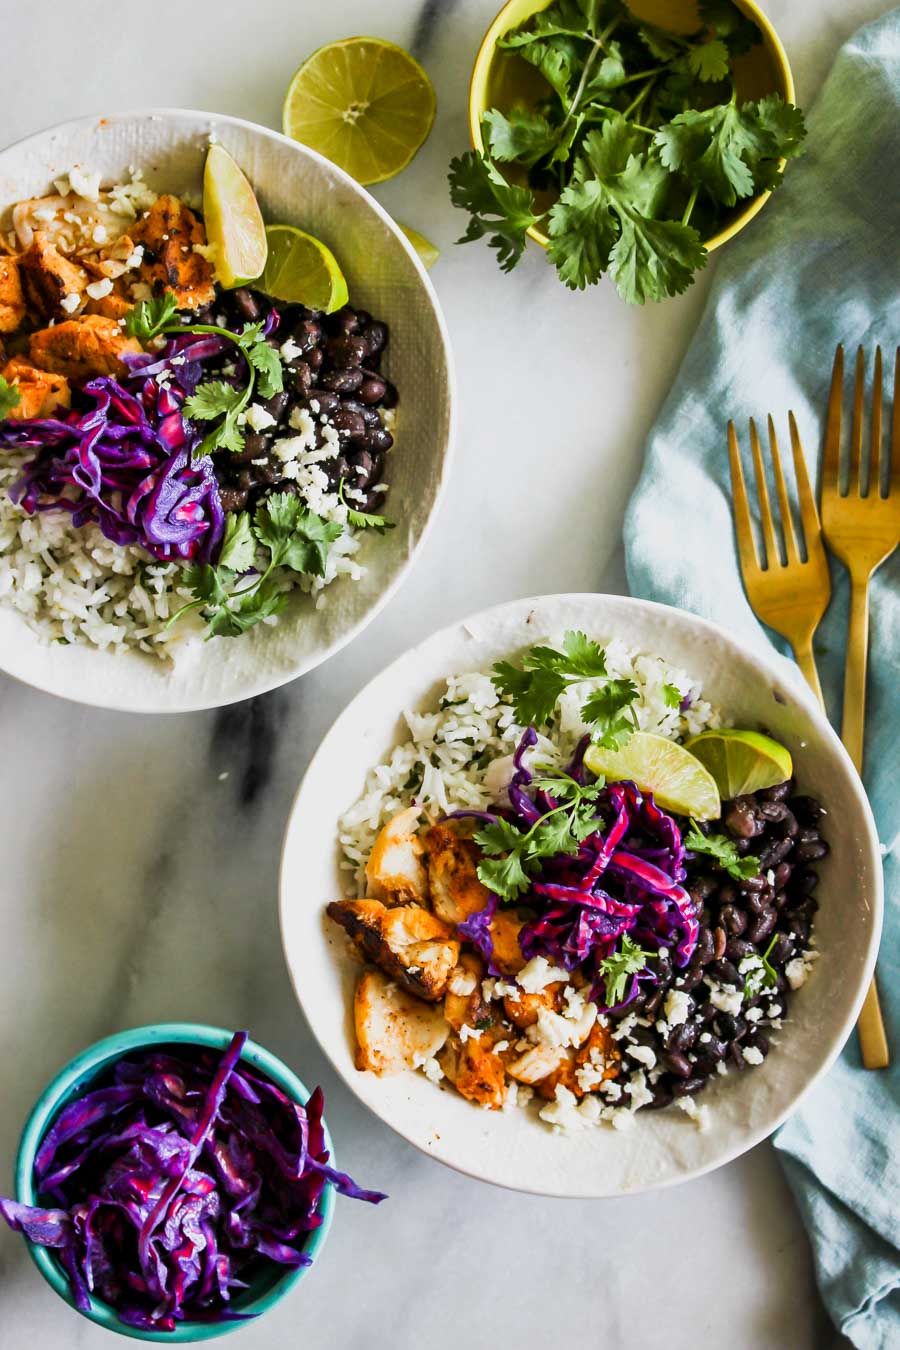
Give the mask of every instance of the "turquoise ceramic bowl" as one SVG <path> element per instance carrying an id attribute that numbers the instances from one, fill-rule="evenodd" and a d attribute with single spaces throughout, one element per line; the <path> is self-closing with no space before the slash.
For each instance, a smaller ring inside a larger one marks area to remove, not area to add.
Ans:
<path id="1" fill-rule="evenodd" d="M 66 1104 L 86 1091 L 95 1079 L 118 1060 L 137 1051 L 166 1044 L 189 1044 L 224 1050 L 232 1039 L 233 1032 L 210 1026 L 180 1022 L 158 1024 L 131 1029 L 97 1042 L 67 1064 L 42 1093 L 24 1128 L 17 1157 L 15 1181 L 17 1200 L 30 1206 L 38 1202 L 32 1174 L 35 1155 L 51 1122 Z M 174 1332 L 148 1332 L 129 1327 L 119 1321 L 112 1306 L 94 1297 L 90 1311 L 82 1314 L 100 1326 L 133 1339 L 170 1344 L 188 1344 L 214 1339 L 249 1324 L 243 1320 L 218 1323 L 180 1323 Z M 277 1304 L 311 1267 L 288 1269 L 273 1267 L 232 1302 L 233 1311 L 258 1317 Z M 279 1059 L 252 1041 L 248 1041 L 241 1058 L 269 1076 L 288 1095 L 305 1105 L 310 1093 L 298 1077 Z M 61 1298 L 74 1307 L 66 1276 L 50 1250 L 28 1242 L 30 1253 L 41 1274 Z M 334 1208 L 334 1188 L 327 1184 L 320 1203 L 321 1226 L 310 1235 L 304 1250 L 316 1261 L 329 1232 Z M 326 1125 L 324 1138 L 334 1163 L 333 1145 Z"/>

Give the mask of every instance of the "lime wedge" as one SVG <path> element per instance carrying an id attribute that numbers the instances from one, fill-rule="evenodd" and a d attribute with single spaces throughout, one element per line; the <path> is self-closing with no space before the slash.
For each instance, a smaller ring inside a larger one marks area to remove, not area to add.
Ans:
<path id="1" fill-rule="evenodd" d="M 259 277 L 266 263 L 266 232 L 261 212 L 251 184 L 232 156 L 217 143 L 209 147 L 205 163 L 203 185 L 203 208 L 208 242 L 214 247 L 216 277 L 222 286 L 229 289 L 242 285 Z"/>
<path id="2" fill-rule="evenodd" d="M 373 37 L 353 37 L 318 48 L 298 69 L 289 84 L 283 109 L 283 129 L 286 135 L 323 154 L 363 185 L 392 178 L 410 162 L 430 132 L 434 120 L 436 104 L 434 90 L 426 73 L 415 59 L 395 44 Z"/>
<path id="3" fill-rule="evenodd" d="M 652 733 L 636 732 L 620 750 L 612 751 L 597 745 L 590 745 L 583 760 L 590 771 L 611 781 L 633 781 L 644 791 L 652 792 L 658 805 L 667 811 L 701 820 L 716 819 L 721 813 L 720 797 L 714 777 L 701 762 L 683 746 L 664 737 Z"/>
<path id="4" fill-rule="evenodd" d="M 286 303 L 294 303 L 331 313 L 348 302 L 347 283 L 333 254 L 321 241 L 292 226 L 278 224 L 267 227 L 268 257 L 259 285 L 265 293 Z"/>
<path id="5" fill-rule="evenodd" d="M 440 250 L 424 236 L 413 228 L 397 222 L 399 228 L 406 237 L 416 251 L 425 268 L 429 269 L 440 259 Z"/>
<path id="6" fill-rule="evenodd" d="M 688 741 L 687 747 L 706 767 L 715 779 L 722 798 L 726 800 L 774 786 L 791 777 L 793 771 L 792 758 L 787 749 L 769 737 L 757 732 L 734 729 L 717 729 L 704 732 Z"/>

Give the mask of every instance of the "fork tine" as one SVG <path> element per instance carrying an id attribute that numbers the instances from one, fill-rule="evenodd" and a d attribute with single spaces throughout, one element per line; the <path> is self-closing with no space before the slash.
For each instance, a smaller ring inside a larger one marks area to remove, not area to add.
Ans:
<path id="1" fill-rule="evenodd" d="M 766 567 L 771 568 L 781 566 L 781 560 L 776 537 L 760 443 L 754 418 L 749 420 L 751 446 L 753 457 L 760 514 L 766 557 Z"/>
<path id="2" fill-rule="evenodd" d="M 865 384 L 865 358 L 863 349 L 860 345 L 857 350 L 855 366 L 854 396 L 851 429 L 849 466 L 847 487 L 848 493 L 858 493 L 862 496 L 863 480 L 862 458 L 863 424 Z"/>
<path id="3" fill-rule="evenodd" d="M 768 430 L 770 450 L 772 458 L 778 504 L 785 546 L 785 552 L 788 563 L 799 563 L 800 559 L 791 511 L 773 418 L 770 413 L 768 417 Z"/>
<path id="4" fill-rule="evenodd" d="M 755 543 L 749 506 L 736 432 L 733 422 L 728 422 L 728 444 L 734 515 L 738 548 L 742 572 L 746 576 L 761 571 Z"/>
<path id="5" fill-rule="evenodd" d="M 792 410 L 789 414 L 789 421 L 793 460 L 807 559 L 809 559 L 821 532 L 820 522 L 808 475 L 805 457 L 795 417 Z"/>
<path id="6" fill-rule="evenodd" d="M 890 451 L 890 459 L 888 485 L 888 492 L 900 492 L 900 347 L 898 347 L 895 356 L 895 364 L 892 415 L 892 429 Z"/>
<path id="7" fill-rule="evenodd" d="M 838 344 L 835 354 L 828 404 L 822 468 L 822 490 L 837 492 L 839 487 L 842 420 L 843 370 L 844 351 L 842 344 Z"/>
<path id="8" fill-rule="evenodd" d="M 870 439 L 870 466 L 868 480 L 868 494 L 880 497 L 882 489 L 882 468 L 884 451 L 882 444 L 883 388 L 882 352 L 880 346 L 876 346 L 873 381 Z"/>

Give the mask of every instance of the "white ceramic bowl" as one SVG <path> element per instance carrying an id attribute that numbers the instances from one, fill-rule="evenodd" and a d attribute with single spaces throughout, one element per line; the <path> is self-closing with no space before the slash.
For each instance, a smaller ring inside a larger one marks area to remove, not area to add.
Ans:
<path id="1" fill-rule="evenodd" d="M 406 575 L 434 513 L 447 469 L 454 428 L 454 380 L 448 335 L 435 293 L 413 249 L 381 206 L 351 178 L 320 155 L 268 129 L 234 118 L 193 111 L 159 109 L 81 118 L 37 134 L 0 153 L 0 208 L 49 189 L 53 180 L 77 162 L 100 170 L 105 180 L 127 179 L 129 166 L 141 166 L 149 183 L 158 189 L 199 194 L 205 150 L 211 134 L 235 156 L 254 185 L 266 219 L 297 224 L 330 244 L 347 276 L 352 302 L 377 314 L 392 328 L 387 369 L 400 391 L 396 450 L 389 456 L 390 516 L 398 528 L 366 539 L 358 558 L 369 570 L 362 581 L 337 580 L 327 590 L 327 603 L 320 611 L 298 592 L 277 627 L 261 626 L 235 640 L 200 642 L 171 668 L 154 657 L 131 652 L 103 652 L 85 645 L 47 645 L 10 608 L 0 603 L 0 668 L 30 685 L 84 703 L 136 712 L 175 712 L 224 705 L 274 688 L 320 664 L 368 624 Z"/>
<path id="2" fill-rule="evenodd" d="M 852 1029 L 874 966 L 882 918 L 881 864 L 874 821 L 861 784 L 841 743 L 814 704 L 778 671 L 707 622 L 680 610 L 622 597 L 595 595 L 560 595 L 521 600 L 485 612 L 435 634 L 376 677 L 343 712 L 322 743 L 300 787 L 288 826 L 281 871 L 281 919 L 284 947 L 295 990 L 318 1041 L 352 1091 L 384 1121 L 425 1153 L 475 1177 L 523 1191 L 570 1197 L 597 1197 L 638 1192 L 686 1180 L 727 1162 L 769 1135 L 837 1056 Z M 641 1113 L 627 1134 L 603 1126 L 560 1137 L 526 1111 L 485 1112 L 414 1073 L 382 1078 L 355 1070 L 353 1059 L 352 993 L 358 969 L 343 935 L 324 915 L 324 905 L 344 892 L 347 874 L 338 871 L 335 821 L 361 792 L 367 772 L 403 737 L 402 709 L 424 709 L 452 672 L 487 669 L 495 660 L 567 628 L 581 628 L 601 641 L 617 635 L 638 649 L 660 654 L 702 681 L 704 694 L 737 724 L 766 727 L 793 752 L 800 785 L 827 805 L 831 855 L 822 867 L 815 934 L 821 954 L 810 980 L 791 1002 L 791 1014 L 763 1068 L 718 1079 L 703 1093 L 713 1121 L 703 1133 L 680 1111 Z"/>

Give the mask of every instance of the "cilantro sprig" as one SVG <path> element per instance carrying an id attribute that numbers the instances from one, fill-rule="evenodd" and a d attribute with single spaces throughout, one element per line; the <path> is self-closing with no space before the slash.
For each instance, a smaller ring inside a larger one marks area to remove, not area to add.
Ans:
<path id="1" fill-rule="evenodd" d="M 520 666 L 506 661 L 494 664 L 492 677 L 498 689 L 514 703 L 517 720 L 523 725 L 542 725 L 549 720 L 562 694 L 574 684 L 602 679 L 604 683 L 590 693 L 581 709 L 583 719 L 590 728 L 592 740 L 609 749 L 618 749 L 629 738 L 636 726 L 633 705 L 638 695 L 637 686 L 629 679 L 614 679 L 608 675 L 605 654 L 602 648 L 582 632 L 570 631 L 564 635 L 562 650 L 540 645 L 531 648 L 522 656 Z"/>
<path id="2" fill-rule="evenodd" d="M 247 323 L 238 333 L 218 324 L 185 324 L 180 320 L 175 299 L 171 294 L 139 302 L 125 318 L 126 332 L 146 344 L 174 333 L 210 334 L 224 338 L 233 343 L 246 361 L 247 377 L 242 387 L 222 379 L 210 380 L 200 384 L 184 404 L 185 415 L 193 420 L 213 424 L 195 451 L 196 459 L 220 449 L 238 453 L 244 448 L 245 439 L 241 424 L 243 414 L 255 395 L 266 399 L 283 390 L 283 372 L 280 357 L 265 338 L 263 323 Z"/>
<path id="3" fill-rule="evenodd" d="M 502 818 L 483 827 L 472 836 L 485 855 L 478 866 L 478 876 L 484 885 L 503 900 L 511 901 L 530 890 L 532 876 L 539 870 L 541 860 L 563 854 L 575 854 L 584 840 L 601 826 L 597 813 L 597 800 L 602 786 L 600 782 L 585 786 L 566 775 L 548 776 L 534 780 L 534 785 L 563 800 L 526 830 L 521 830 L 514 824 Z"/>
<path id="4" fill-rule="evenodd" d="M 290 493 L 269 494 L 258 506 L 252 519 L 249 512 L 232 513 L 227 516 L 225 535 L 217 563 L 185 569 L 184 580 L 195 596 L 170 619 L 171 624 L 190 610 L 201 609 L 207 622 L 207 636 L 238 636 L 262 620 L 280 612 L 287 603 L 287 594 L 282 591 L 274 574 L 277 568 L 286 568 L 300 575 L 324 576 L 329 546 L 343 532 L 340 524 L 323 520 Z M 257 559 L 268 554 L 268 561 L 257 570 Z"/>
<path id="5" fill-rule="evenodd" d="M 771 963 L 769 959 L 779 936 L 777 932 L 772 938 L 766 950 L 760 958 L 761 964 L 748 971 L 744 982 L 743 996 L 745 1001 L 752 999 L 765 988 L 772 988 L 776 986 L 778 977 L 777 971 Z"/>
<path id="6" fill-rule="evenodd" d="M 731 0 L 703 0 L 700 27 L 695 34 L 674 34 L 641 21 L 619 0 L 555 0 L 498 42 L 540 71 L 550 90 L 533 105 L 487 109 L 482 122 L 483 153 L 470 152 L 452 160 L 449 172 L 451 202 L 471 215 L 461 243 L 486 237 L 504 271 L 516 267 L 530 229 L 538 225 L 551 238 L 547 254 L 565 285 L 580 290 L 608 274 L 626 302 L 656 301 L 683 291 L 708 259 L 703 243 L 735 203 L 781 182 L 780 160 L 800 153 L 805 132 L 802 113 L 776 95 L 739 103 L 734 78 L 734 60 L 762 40 L 760 31 Z"/>
<path id="7" fill-rule="evenodd" d="M 16 385 L 7 381 L 4 377 L 0 376 L 0 420 L 7 418 L 10 414 L 21 402 L 21 394 Z"/>
<path id="8" fill-rule="evenodd" d="M 605 1001 L 607 1006 L 612 1007 L 619 1003 L 624 997 L 628 980 L 633 975 L 646 968 L 648 961 L 656 959 L 656 953 L 645 951 L 625 933 L 622 937 L 620 947 L 609 954 L 598 966 L 597 973 L 605 982 Z"/>
<path id="9" fill-rule="evenodd" d="M 364 512 L 352 507 L 344 498 L 345 481 L 342 477 L 339 486 L 338 496 L 340 503 L 347 508 L 347 523 L 351 526 L 358 529 L 372 529 L 382 535 L 388 530 L 395 528 L 395 523 L 388 521 L 385 517 L 375 513 Z"/>
<path id="10" fill-rule="evenodd" d="M 683 841 L 685 848 L 696 854 L 708 856 L 724 871 L 735 880 L 744 880 L 757 876 L 760 869 L 760 859 L 750 855 L 741 855 L 732 839 L 720 834 L 702 834 L 696 823 L 692 821 L 689 832 L 685 835 Z"/>

